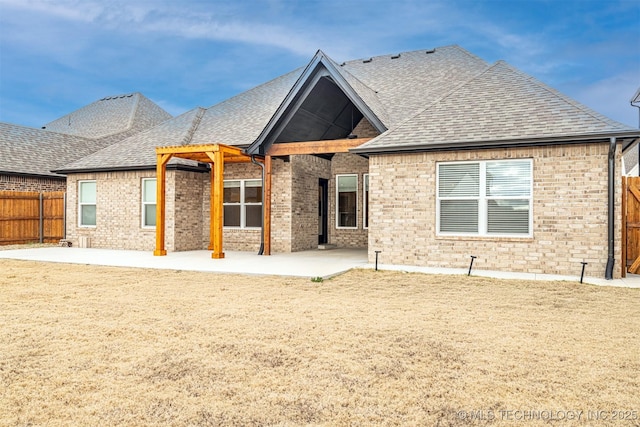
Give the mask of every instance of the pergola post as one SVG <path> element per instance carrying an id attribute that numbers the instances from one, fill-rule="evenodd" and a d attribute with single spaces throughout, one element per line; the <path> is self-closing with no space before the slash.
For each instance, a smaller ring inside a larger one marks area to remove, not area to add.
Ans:
<path id="1" fill-rule="evenodd" d="M 154 251 L 154 256 L 164 256 L 168 253 L 165 248 L 165 208 L 166 202 L 165 198 L 166 178 L 166 165 L 173 155 L 169 154 L 157 154 L 156 181 L 156 248 Z"/>
<path id="2" fill-rule="evenodd" d="M 215 231 L 213 217 L 215 201 L 213 194 L 214 194 L 214 188 L 215 184 L 214 182 L 215 172 L 214 163 L 211 163 L 210 174 L 210 207 L 209 211 L 210 217 L 209 223 L 210 233 L 210 240 L 209 245 L 207 249 L 213 251 L 214 247 L 214 241 L 213 236 L 215 235 Z M 214 157 L 210 155 L 209 157 Z"/>
<path id="3" fill-rule="evenodd" d="M 268 155 L 264 158 L 265 174 L 265 189 L 264 194 L 265 200 L 263 200 L 264 207 L 263 212 L 264 214 L 263 221 L 264 245 L 263 250 L 263 255 L 270 255 L 271 243 L 271 195 L 272 189 L 271 185 L 272 179 L 272 157 Z"/>
<path id="4" fill-rule="evenodd" d="M 219 259 L 224 258 L 223 245 L 223 205 L 224 183 L 224 152 L 218 148 L 213 154 L 213 166 L 212 192 L 211 196 L 213 201 L 211 216 L 211 227 L 210 231 L 212 234 L 211 238 L 213 246 L 213 251 L 211 257 L 215 259 Z"/>

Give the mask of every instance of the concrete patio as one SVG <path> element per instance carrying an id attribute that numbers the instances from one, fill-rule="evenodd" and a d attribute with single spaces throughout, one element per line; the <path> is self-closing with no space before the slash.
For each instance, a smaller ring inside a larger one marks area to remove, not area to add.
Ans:
<path id="1" fill-rule="evenodd" d="M 314 250 L 266 256 L 259 256 L 252 252 L 226 251 L 224 259 L 211 259 L 211 250 L 172 252 L 165 256 L 153 256 L 152 251 L 142 251 L 99 249 L 90 249 L 71 247 L 46 246 L 40 247 L 0 250 L 0 258 L 53 262 L 128 267 L 149 268 L 257 275 L 274 275 L 312 278 L 317 277 L 328 278 L 342 273 L 354 268 L 374 268 L 373 264 L 368 263 L 366 249 L 348 249 Z M 579 282 L 579 271 L 574 275 L 555 275 L 493 271 L 474 268 L 471 275 L 476 276 L 510 279 L 551 281 L 555 280 Z M 424 267 L 386 264 L 382 253 L 378 269 L 432 274 L 465 275 L 469 269 Z M 606 280 L 603 278 L 591 277 L 588 271 L 583 283 L 595 285 L 640 288 L 640 275 L 629 275 L 623 279 Z"/>
<path id="2" fill-rule="evenodd" d="M 140 251 L 66 247 L 55 247 L 1 250 L 0 258 L 6 258 L 39 261 L 83 264 L 113 266 L 230 273 L 308 277 L 320 277 L 327 278 L 367 264 L 367 249 L 352 249 L 316 250 L 266 256 L 260 256 L 252 252 L 226 251 L 224 259 L 211 259 L 211 251 L 206 250 L 196 251 L 170 252 L 165 256 L 154 256 L 151 251 Z"/>

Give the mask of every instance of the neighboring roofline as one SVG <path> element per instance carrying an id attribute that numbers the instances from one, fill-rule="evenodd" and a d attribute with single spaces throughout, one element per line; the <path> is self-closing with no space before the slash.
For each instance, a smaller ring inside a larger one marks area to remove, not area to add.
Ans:
<path id="1" fill-rule="evenodd" d="M 66 175 L 80 173 L 90 173 L 113 172 L 135 171 L 156 170 L 156 165 L 147 165 L 145 166 L 130 166 L 114 167 L 92 168 L 57 170 L 54 172 Z M 172 170 L 194 172 L 209 172 L 209 168 L 205 166 L 192 166 L 180 164 L 171 164 L 166 167 L 167 170 Z"/>
<path id="2" fill-rule="evenodd" d="M 638 89 L 631 99 L 630 102 L 632 105 L 638 103 L 640 103 L 640 86 Z"/>
<path id="3" fill-rule="evenodd" d="M 65 176 L 58 174 L 44 174 L 32 173 L 22 172 L 8 171 L 0 170 L 0 175 L 21 176 L 25 177 L 38 178 L 65 180 L 66 178 Z"/>
<path id="4" fill-rule="evenodd" d="M 105 139 L 131 130 L 133 126 L 135 117 L 138 111 L 142 94 L 139 92 L 133 92 L 124 94 L 104 97 L 64 115 L 63 116 L 48 123 L 43 126 L 41 130 L 47 130 L 46 126 L 51 123 L 66 117 L 73 117 L 73 114 L 89 106 L 102 101 L 126 97 L 134 97 L 134 103 L 129 114 L 129 116 L 126 127 L 123 129 L 99 136 L 93 137 L 65 133 L 60 131 L 53 131 L 53 132 L 65 135 L 75 136 L 94 141 Z"/>
<path id="5" fill-rule="evenodd" d="M 282 122 L 292 105 L 300 100 L 300 97 L 304 95 L 303 91 L 311 81 L 318 73 L 318 68 L 321 64 L 338 87 L 345 92 L 347 96 L 376 129 L 381 133 L 387 130 L 386 126 L 382 122 L 373 112 L 335 67 L 327 56 L 319 49 L 305 68 L 263 129 L 253 143 L 245 151 L 250 154 L 264 154 L 263 143 L 273 143 L 273 141 L 267 141 L 267 139 L 278 126 L 282 126 Z"/>
<path id="6" fill-rule="evenodd" d="M 469 141 L 458 141 L 433 144 L 419 144 L 369 147 L 360 146 L 350 150 L 351 153 L 364 155 L 375 154 L 391 154 L 413 152 L 442 151 L 465 150 L 495 148 L 513 148 L 531 146 L 565 144 L 594 143 L 608 142 L 611 137 L 618 138 L 622 140 L 630 140 L 622 147 L 624 152 L 634 142 L 636 138 L 640 138 L 640 130 L 634 130 L 630 131 L 620 131 L 556 137 L 538 137 L 519 139 L 489 140 Z"/>

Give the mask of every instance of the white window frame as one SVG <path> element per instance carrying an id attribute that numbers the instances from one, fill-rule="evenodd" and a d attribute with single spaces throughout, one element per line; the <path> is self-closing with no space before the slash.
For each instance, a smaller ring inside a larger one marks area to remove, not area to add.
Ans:
<path id="1" fill-rule="evenodd" d="M 337 174 L 335 181 L 335 210 L 336 218 L 335 222 L 336 226 L 336 229 L 358 229 L 358 191 L 359 183 L 358 174 Z M 356 203 L 355 222 L 355 226 L 340 226 L 339 197 L 339 177 L 356 177 L 356 193 L 355 197 Z"/>
<path id="2" fill-rule="evenodd" d="M 362 214 L 363 218 L 363 229 L 369 229 L 368 225 L 369 219 L 367 215 L 369 204 L 367 200 L 367 196 L 369 195 L 369 179 L 370 175 L 368 173 L 363 175 L 363 210 Z"/>
<path id="3" fill-rule="evenodd" d="M 533 220 L 534 216 L 533 207 L 533 159 L 502 159 L 497 160 L 458 161 L 450 162 L 438 162 L 436 170 L 436 236 L 468 236 L 494 238 L 533 238 Z M 527 162 L 529 166 L 530 176 L 529 196 L 486 196 L 486 167 L 487 163 L 497 163 L 499 162 Z M 488 233 L 488 200 L 528 200 L 529 204 L 529 216 L 528 233 Z M 440 165 L 450 165 L 453 164 L 479 164 L 479 196 L 471 196 L 441 197 L 439 192 L 440 186 Z M 440 232 L 440 212 L 441 200 L 478 200 L 478 233 L 462 232 Z"/>
<path id="4" fill-rule="evenodd" d="M 145 193 L 146 187 L 145 182 L 152 181 L 156 182 L 156 191 L 157 189 L 157 178 L 143 178 L 141 182 L 141 227 L 145 229 L 154 229 L 157 227 L 154 225 L 149 225 L 145 224 L 147 206 L 151 206 L 152 205 L 157 207 L 156 193 L 154 191 L 154 201 L 153 203 L 145 201 Z"/>
<path id="5" fill-rule="evenodd" d="M 97 225 L 97 184 L 96 180 L 79 180 L 78 183 L 78 226 L 84 228 L 95 228 Z M 82 192 L 81 188 L 83 183 L 94 183 L 96 188 L 95 195 L 95 201 L 91 203 L 85 202 L 82 201 Z M 82 210 L 83 206 L 96 206 L 96 224 L 82 224 Z"/>
<path id="6" fill-rule="evenodd" d="M 246 206 L 262 206 L 264 201 L 261 203 L 245 203 L 245 190 L 246 182 L 260 182 L 262 187 L 262 183 L 261 179 L 231 179 L 229 180 L 224 180 L 225 183 L 230 182 L 240 182 L 240 203 L 223 203 L 223 207 L 226 206 L 240 206 L 240 226 L 223 226 L 224 229 L 235 229 L 260 230 L 262 227 L 252 227 L 246 226 Z M 264 222 L 264 218 L 261 218 L 261 223 Z M 224 218 L 223 221 L 224 224 Z"/>

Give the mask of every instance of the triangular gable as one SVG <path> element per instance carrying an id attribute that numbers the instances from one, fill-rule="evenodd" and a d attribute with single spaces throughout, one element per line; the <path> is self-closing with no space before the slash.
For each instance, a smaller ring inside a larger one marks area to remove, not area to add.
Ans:
<path id="1" fill-rule="evenodd" d="M 251 154 L 264 154 L 270 145 L 275 142 L 284 131 L 292 132 L 291 127 L 287 128 L 296 114 L 305 113 L 300 109 L 304 102 L 312 99 L 308 96 L 315 96 L 314 91 L 323 93 L 336 92 L 336 96 L 342 95 L 349 101 L 354 108 L 346 109 L 342 115 L 342 119 L 351 118 L 351 125 L 355 126 L 361 117 L 366 118 L 378 132 L 382 133 L 387 130 L 386 126 L 359 94 L 357 90 L 350 84 L 342 73 L 334 64 L 332 60 L 319 50 L 307 66 L 256 140 L 246 151 Z M 310 138 L 313 139 L 332 139 L 332 133 L 328 132 L 326 138 Z"/>

